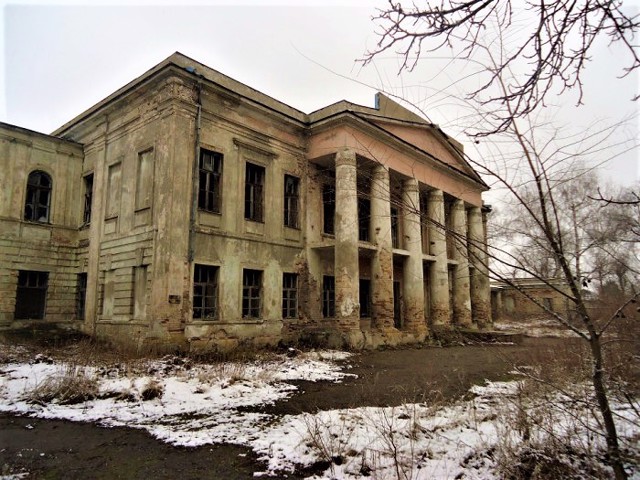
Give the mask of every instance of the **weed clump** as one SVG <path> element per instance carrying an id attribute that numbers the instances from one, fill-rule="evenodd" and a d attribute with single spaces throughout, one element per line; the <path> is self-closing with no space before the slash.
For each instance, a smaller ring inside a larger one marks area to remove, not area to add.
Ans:
<path id="1" fill-rule="evenodd" d="M 74 365 L 66 365 L 59 373 L 48 378 L 37 384 L 35 388 L 26 394 L 26 400 L 35 403 L 44 404 L 54 402 L 64 405 L 76 404 L 95 399 L 98 395 L 98 382 L 95 376 L 85 367 Z"/>
<path id="2" fill-rule="evenodd" d="M 162 397 L 164 390 L 162 384 L 158 381 L 152 378 L 145 386 L 140 393 L 141 398 L 143 401 L 147 401 Z"/>

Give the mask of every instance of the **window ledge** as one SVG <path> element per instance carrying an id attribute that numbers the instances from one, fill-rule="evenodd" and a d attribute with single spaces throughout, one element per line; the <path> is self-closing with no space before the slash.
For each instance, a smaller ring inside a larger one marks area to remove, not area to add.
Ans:
<path id="1" fill-rule="evenodd" d="M 218 215 L 222 215 L 221 211 L 216 211 L 204 209 L 199 207 L 198 210 L 199 212 L 207 214 Z M 146 207 L 149 208 L 151 207 Z"/>
<path id="2" fill-rule="evenodd" d="M 23 219 L 23 222 L 30 225 L 34 225 L 46 227 L 52 227 L 53 225 L 52 223 L 48 221 L 44 222 L 35 220 L 31 220 Z"/>
<path id="3" fill-rule="evenodd" d="M 255 319 L 244 318 L 233 321 L 234 320 L 207 320 L 193 319 L 186 325 L 201 326 L 219 326 L 236 325 L 240 325 L 244 324 L 253 325 L 265 323 L 265 319 Z"/>

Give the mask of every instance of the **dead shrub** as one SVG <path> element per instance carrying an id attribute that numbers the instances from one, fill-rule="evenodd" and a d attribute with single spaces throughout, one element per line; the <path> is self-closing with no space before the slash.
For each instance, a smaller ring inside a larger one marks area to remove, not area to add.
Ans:
<path id="1" fill-rule="evenodd" d="M 209 365 L 198 374 L 198 380 L 202 383 L 209 384 L 209 385 L 220 382 L 224 382 L 228 385 L 231 385 L 239 381 L 246 380 L 248 376 L 246 364 L 234 362 L 230 363 L 225 362 Z"/>
<path id="2" fill-rule="evenodd" d="M 315 468 L 318 469 L 330 470 L 332 474 L 335 474 L 334 465 L 341 465 L 351 457 L 354 457 L 359 454 L 348 447 L 356 425 L 344 416 L 339 422 L 330 417 L 323 419 L 321 414 L 313 415 L 305 414 L 304 419 L 306 430 L 306 446 L 314 450 L 319 458 Z"/>
<path id="3" fill-rule="evenodd" d="M 150 379 L 141 391 L 140 396 L 143 401 L 147 401 L 152 400 L 156 398 L 161 398 L 164 392 L 163 386 L 158 380 L 154 379 Z"/>
<path id="4" fill-rule="evenodd" d="M 510 452 L 509 456 L 504 456 L 505 451 L 497 456 L 498 464 L 498 470 L 502 478 L 509 480 L 539 480 L 554 479 L 577 480 L 591 479 L 596 480 L 611 476 L 603 467 L 599 460 L 589 456 L 584 452 L 574 450 L 570 445 L 565 445 L 554 440 L 542 443 L 528 443 L 516 451 Z"/>
<path id="5" fill-rule="evenodd" d="M 60 404 L 67 405 L 80 403 L 97 398 L 98 394 L 98 382 L 95 376 L 85 367 L 72 364 L 68 364 L 63 367 L 59 373 L 48 378 L 39 383 L 35 388 L 26 394 L 26 400 L 33 403 L 47 404 L 54 401 Z"/>

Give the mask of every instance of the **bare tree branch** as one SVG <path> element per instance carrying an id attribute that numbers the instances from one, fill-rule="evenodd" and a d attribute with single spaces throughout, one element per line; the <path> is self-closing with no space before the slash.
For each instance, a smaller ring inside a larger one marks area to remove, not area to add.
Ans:
<path id="1" fill-rule="evenodd" d="M 379 40 L 375 48 L 366 53 L 362 61 L 366 65 L 385 52 L 392 50 L 401 56 L 400 72 L 413 70 L 423 55 L 444 48 L 458 50 L 458 57 L 473 60 L 494 42 L 484 37 L 494 34 L 499 35 L 517 26 L 519 34 L 505 45 L 504 39 L 498 43 L 501 61 L 486 69 L 486 80 L 468 97 L 485 106 L 493 106 L 492 111 L 501 111 L 496 124 L 475 135 L 483 136 L 506 131 L 515 119 L 524 117 L 545 105 L 547 98 L 556 93 L 574 90 L 578 92 L 577 104 L 582 104 L 583 90 L 582 76 L 597 38 L 608 38 L 611 44 L 617 44 L 628 56 L 628 66 L 622 71 L 622 77 L 640 67 L 640 54 L 633 40 L 640 27 L 639 16 L 629 14 L 623 9 L 623 1 L 579 0 L 560 0 L 552 2 L 529 0 L 517 4 L 510 0 L 447 0 L 408 5 L 390 0 L 388 7 L 381 10 L 374 19 L 380 27 Z M 509 82 L 505 89 L 499 84 L 508 76 Z M 512 72 L 526 69 L 523 75 L 515 76 Z M 636 93 L 634 100 L 640 98 Z"/>

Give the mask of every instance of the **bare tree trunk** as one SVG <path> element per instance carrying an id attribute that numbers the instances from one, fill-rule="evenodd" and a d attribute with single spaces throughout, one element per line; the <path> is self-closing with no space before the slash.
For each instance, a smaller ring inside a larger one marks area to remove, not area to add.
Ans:
<path id="1" fill-rule="evenodd" d="M 607 449 L 611 466 L 613 468 L 616 480 L 626 480 L 628 477 L 623 464 L 620 451 L 617 432 L 612 413 L 610 407 L 607 393 L 603 378 L 603 363 L 600 337 L 593 328 L 592 324 L 589 329 L 592 330 L 589 341 L 593 360 L 593 371 L 592 380 L 600 412 L 603 418 L 606 436 Z M 584 323 L 591 323 L 591 319 L 587 318 Z"/>

